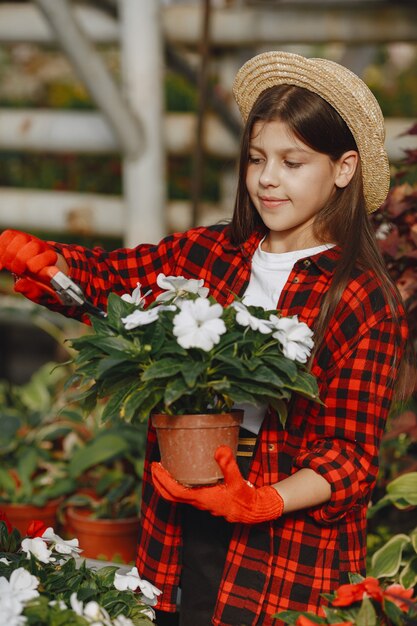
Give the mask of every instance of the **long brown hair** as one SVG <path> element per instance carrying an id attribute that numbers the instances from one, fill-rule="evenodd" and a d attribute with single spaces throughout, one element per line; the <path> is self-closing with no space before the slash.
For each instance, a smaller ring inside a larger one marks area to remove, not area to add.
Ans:
<path id="1" fill-rule="evenodd" d="M 358 151 L 354 138 L 347 125 L 334 108 L 318 95 L 306 89 L 291 85 L 281 85 L 264 90 L 252 108 L 245 126 L 241 142 L 238 184 L 234 212 L 230 227 L 232 241 L 236 244 L 243 243 L 254 230 L 265 228 L 262 221 L 251 200 L 246 187 L 246 178 L 252 130 L 256 122 L 280 121 L 286 124 L 296 137 L 315 151 L 326 154 L 335 162 L 348 150 Z M 377 244 L 367 210 L 364 195 L 360 160 L 353 177 L 346 188 L 338 188 L 330 200 L 317 214 L 314 225 L 315 238 L 323 243 L 331 242 L 340 246 L 341 254 L 330 286 L 325 296 L 314 326 L 315 347 L 312 359 L 320 348 L 330 321 L 356 266 L 373 271 L 380 283 L 394 320 L 398 323 L 400 297 L 389 275 Z M 397 376 L 396 399 L 404 399 L 408 393 L 406 376 L 400 371 Z M 405 367 L 408 359 L 401 359 L 400 370 Z M 398 344 L 403 343 L 399 335 Z"/>

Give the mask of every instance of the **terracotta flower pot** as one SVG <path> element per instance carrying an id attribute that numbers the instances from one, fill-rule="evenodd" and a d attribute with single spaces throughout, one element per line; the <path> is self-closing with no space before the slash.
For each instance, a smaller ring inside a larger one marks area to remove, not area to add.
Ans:
<path id="1" fill-rule="evenodd" d="M 170 416 L 162 414 L 156 414 L 152 416 L 152 423 L 157 432 L 162 464 L 176 480 L 186 485 L 193 486 L 215 484 L 224 477 L 214 458 L 214 453 L 219 446 L 224 444 L 229 446 L 236 454 L 238 441 L 239 427 L 243 418 L 243 411 L 232 411 L 231 413 L 219 414 L 203 414 Z"/>
<path id="2" fill-rule="evenodd" d="M 36 519 L 44 522 L 47 527 L 51 527 L 57 530 L 57 511 L 58 507 L 61 502 L 61 499 L 57 499 L 46 503 L 43 507 L 39 507 L 28 504 L 0 503 L 0 509 L 5 512 L 13 527 L 18 529 L 22 536 L 25 536 L 28 527 L 31 521 Z"/>
<path id="3" fill-rule="evenodd" d="M 79 541 L 79 546 L 83 551 L 80 555 L 85 558 L 102 559 L 110 561 L 129 563 L 135 561 L 136 555 L 137 538 L 139 529 L 139 518 L 135 517 L 116 519 L 96 519 L 91 517 L 89 509 L 76 508 L 68 506 L 66 510 L 66 518 L 71 532 Z"/>

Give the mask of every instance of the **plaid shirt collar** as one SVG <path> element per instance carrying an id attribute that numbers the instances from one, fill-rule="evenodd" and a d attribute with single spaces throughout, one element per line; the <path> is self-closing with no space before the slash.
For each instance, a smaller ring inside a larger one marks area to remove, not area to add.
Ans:
<path id="1" fill-rule="evenodd" d="M 265 236 L 265 231 L 260 229 L 254 231 L 247 240 L 240 244 L 233 244 L 228 237 L 223 245 L 223 249 L 227 252 L 236 252 L 239 250 L 246 261 L 250 263 L 253 256 L 259 244 Z M 329 277 L 333 275 L 340 257 L 341 250 L 339 246 L 336 245 L 327 249 L 325 253 L 320 252 L 307 258 L 323 273 Z"/>

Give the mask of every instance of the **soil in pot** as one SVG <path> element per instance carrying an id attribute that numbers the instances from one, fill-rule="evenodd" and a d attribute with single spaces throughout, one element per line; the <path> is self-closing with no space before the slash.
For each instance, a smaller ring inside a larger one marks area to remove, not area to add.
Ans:
<path id="1" fill-rule="evenodd" d="M 84 558 L 101 559 L 116 562 L 130 563 L 135 561 L 137 541 L 139 529 L 139 518 L 135 517 L 115 519 L 96 519 L 92 517 L 88 509 L 66 507 L 66 518 L 71 535 L 79 539 L 79 547 L 84 551 L 80 554 Z"/>
<path id="2" fill-rule="evenodd" d="M 152 415 L 152 423 L 157 432 L 162 464 L 177 481 L 189 486 L 207 485 L 214 484 L 223 479 L 223 475 L 214 458 L 214 454 L 217 448 L 222 445 L 228 445 L 236 455 L 239 432 L 239 428 L 243 418 L 243 411 L 232 411 L 231 413 L 219 414 L 205 414 L 170 416 L 161 414 Z"/>

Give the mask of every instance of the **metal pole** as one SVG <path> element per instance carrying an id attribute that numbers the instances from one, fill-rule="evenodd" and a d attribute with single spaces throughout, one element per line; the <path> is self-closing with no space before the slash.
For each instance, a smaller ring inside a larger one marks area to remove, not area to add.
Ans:
<path id="1" fill-rule="evenodd" d="M 118 87 L 113 80 L 100 56 L 93 47 L 76 20 L 74 12 L 68 0 L 35 0 L 36 5 L 42 12 L 49 23 L 60 45 L 73 65 L 78 75 L 82 80 L 88 91 L 107 119 L 117 139 L 124 154 L 136 159 L 143 149 L 142 130 L 138 120 L 128 108 L 122 98 Z"/>
<path id="2" fill-rule="evenodd" d="M 207 95 L 208 71 L 210 52 L 210 28 L 211 6 L 211 0 L 204 0 L 203 11 L 202 33 L 200 49 L 200 62 L 199 85 L 198 89 L 199 93 L 198 104 L 196 137 L 194 153 L 193 179 L 192 182 L 192 222 L 193 226 L 198 225 L 200 220 L 200 203 L 203 189 L 204 175 L 204 155 L 203 140 L 205 115 L 207 104 Z"/>
<path id="3" fill-rule="evenodd" d="M 145 242 L 153 244 L 166 234 L 165 219 L 166 186 L 165 173 L 165 154 L 163 142 L 163 80 L 164 74 L 159 0 L 119 0 L 121 28 L 121 51 L 123 80 L 126 99 L 141 121 L 145 132 L 145 148 L 140 157 L 133 159 L 125 159 L 123 164 L 124 194 L 126 200 L 125 237 L 125 245 L 132 246 Z"/>

